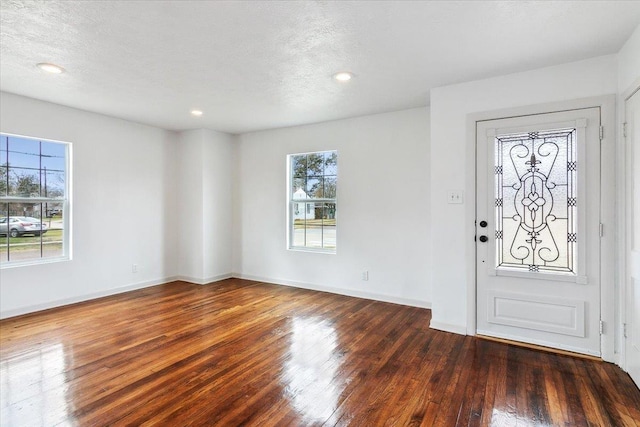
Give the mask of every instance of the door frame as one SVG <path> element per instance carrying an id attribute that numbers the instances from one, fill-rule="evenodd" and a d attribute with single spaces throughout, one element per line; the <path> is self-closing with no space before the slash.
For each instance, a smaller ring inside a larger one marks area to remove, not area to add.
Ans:
<path id="1" fill-rule="evenodd" d="M 631 284 L 630 270 L 631 266 L 627 266 L 627 261 L 631 248 L 631 244 L 626 237 L 628 232 L 632 229 L 632 204 L 626 202 L 632 198 L 632 166 L 630 153 L 632 153 L 631 140 L 623 135 L 622 127 L 626 121 L 626 103 L 635 93 L 640 91 L 640 77 L 619 97 L 618 112 L 620 130 L 618 141 L 618 158 L 617 179 L 618 185 L 618 231 L 619 239 L 617 247 L 620 255 L 618 258 L 619 286 L 617 290 L 618 312 L 616 319 L 619 326 L 616 335 L 616 342 L 619 347 L 617 364 L 627 371 L 626 337 L 624 337 L 623 324 L 627 323 L 627 311 L 626 296 L 631 293 Z"/>
<path id="2" fill-rule="evenodd" d="M 604 233 L 600 240 L 601 260 L 600 273 L 601 319 L 604 323 L 603 332 L 601 336 L 601 356 L 604 361 L 616 362 L 616 357 L 619 352 L 619 341 L 615 339 L 620 324 L 616 322 L 616 309 L 620 302 L 616 295 L 616 259 L 619 248 L 616 237 L 619 232 L 616 219 L 616 199 L 617 191 L 604 191 L 604 189 L 618 189 L 616 171 L 616 155 L 619 151 L 616 136 L 618 132 L 615 120 L 616 94 L 601 96 L 475 113 L 467 115 L 467 170 L 474 172 L 467 175 L 466 190 L 467 195 L 466 214 L 468 221 L 464 230 L 467 236 L 466 259 L 469 265 L 475 266 L 467 272 L 467 335 L 477 335 L 476 315 L 477 299 L 476 286 L 477 288 L 476 265 L 477 260 L 475 236 L 476 230 L 476 189 L 477 175 L 476 130 L 477 122 L 515 117 L 596 107 L 600 108 L 600 122 L 605 130 L 601 142 L 601 204 L 600 212 L 601 222 L 604 226 Z"/>

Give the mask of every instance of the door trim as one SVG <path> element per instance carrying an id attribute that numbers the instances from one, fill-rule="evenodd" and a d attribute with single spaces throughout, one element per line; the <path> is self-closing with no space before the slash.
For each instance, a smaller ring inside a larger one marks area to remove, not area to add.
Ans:
<path id="1" fill-rule="evenodd" d="M 465 229 L 465 234 L 468 238 L 465 253 L 466 261 L 475 268 L 467 270 L 467 335 L 477 335 L 476 314 L 477 294 L 475 226 L 476 214 L 476 185 L 477 177 L 476 128 L 478 122 L 501 119 L 599 107 L 601 124 L 604 128 L 604 136 L 601 142 L 602 151 L 601 158 L 601 189 L 616 189 L 616 154 L 617 150 L 616 137 L 617 132 L 615 117 L 616 94 L 587 98 L 475 113 L 467 115 L 467 153 L 466 164 L 469 171 L 466 184 L 467 200 L 465 216 L 468 220 Z M 601 358 L 606 361 L 615 362 L 616 354 L 616 333 L 618 326 L 616 319 L 615 275 L 616 269 L 616 191 L 601 191 L 601 209 L 600 216 L 605 230 L 600 242 L 601 246 L 600 286 L 601 298 L 601 319 L 604 323 L 604 329 L 601 338 Z"/>
<path id="2" fill-rule="evenodd" d="M 620 129 L 618 141 L 617 175 L 618 189 L 618 233 L 619 239 L 617 244 L 618 256 L 617 270 L 619 274 L 619 285 L 617 295 L 618 306 L 616 341 L 620 346 L 617 364 L 628 372 L 626 346 L 626 338 L 624 337 L 623 324 L 627 322 L 628 318 L 626 298 L 630 293 L 632 284 L 631 277 L 631 268 L 626 259 L 630 256 L 631 244 L 626 237 L 628 231 L 632 229 L 632 205 L 626 201 L 631 200 L 632 192 L 631 175 L 632 169 L 631 158 L 628 154 L 632 153 L 631 140 L 623 135 L 622 127 L 626 120 L 627 111 L 626 106 L 627 102 L 635 93 L 640 91 L 640 78 L 638 78 L 620 95 L 618 104 Z"/>

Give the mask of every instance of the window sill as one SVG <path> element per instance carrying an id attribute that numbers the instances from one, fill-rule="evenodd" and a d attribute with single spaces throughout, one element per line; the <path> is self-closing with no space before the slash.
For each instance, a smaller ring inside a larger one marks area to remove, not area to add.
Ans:
<path id="1" fill-rule="evenodd" d="M 314 253 L 325 254 L 334 255 L 338 252 L 335 249 L 333 250 L 319 248 L 319 249 L 310 248 L 302 247 L 288 247 L 287 249 L 288 251 L 297 252 L 301 252 Z"/>
<path id="2" fill-rule="evenodd" d="M 68 256 L 61 256 L 63 257 L 42 258 L 44 259 L 18 261 L 2 262 L 0 265 L 0 269 L 7 269 L 19 267 L 33 266 L 36 265 L 49 264 L 69 261 L 72 259 Z"/>

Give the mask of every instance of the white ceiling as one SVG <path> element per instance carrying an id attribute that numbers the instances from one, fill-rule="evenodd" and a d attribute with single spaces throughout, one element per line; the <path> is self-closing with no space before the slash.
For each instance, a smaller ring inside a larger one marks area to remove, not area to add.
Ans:
<path id="1" fill-rule="evenodd" d="M 449 84 L 558 64 L 617 52 L 640 22 L 640 1 L 364 1 L 337 2 L 289 1 L 33 1 L 1 0 L 0 5 L 0 90 L 174 130 L 205 128 L 236 133 L 322 121 L 428 105 L 430 88 Z M 53 62 L 67 69 L 62 75 L 49 75 L 34 66 L 40 62 Z M 331 76 L 341 70 L 351 70 L 356 77 L 346 85 L 333 81 Z M 202 118 L 192 117 L 188 112 L 195 107 L 204 111 Z"/>

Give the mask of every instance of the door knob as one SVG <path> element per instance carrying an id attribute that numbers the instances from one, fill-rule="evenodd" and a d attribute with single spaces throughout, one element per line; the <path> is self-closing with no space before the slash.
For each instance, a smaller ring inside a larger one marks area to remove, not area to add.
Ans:
<path id="1" fill-rule="evenodd" d="M 483 228 L 487 227 L 488 224 L 487 221 L 482 220 L 483 221 L 480 221 L 479 225 L 481 225 L 479 226 Z"/>
<path id="2" fill-rule="evenodd" d="M 480 241 L 482 242 L 486 242 L 488 241 L 488 237 L 485 235 L 481 235 L 479 238 Z"/>

